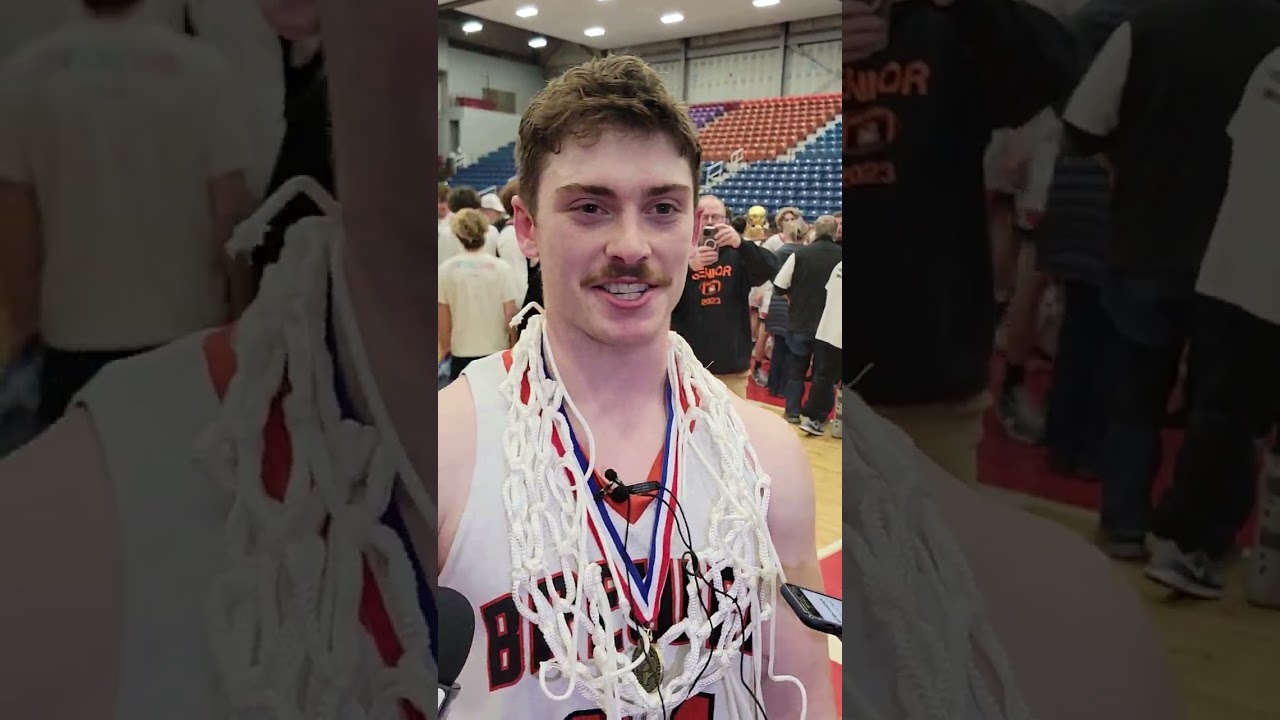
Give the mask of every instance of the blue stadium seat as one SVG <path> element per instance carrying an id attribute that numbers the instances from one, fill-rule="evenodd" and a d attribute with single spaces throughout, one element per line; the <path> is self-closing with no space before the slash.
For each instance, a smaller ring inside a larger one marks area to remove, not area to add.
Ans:
<path id="1" fill-rule="evenodd" d="M 771 216 L 783 207 L 792 206 L 800 208 L 808 220 L 837 211 L 841 209 L 839 154 L 842 143 L 842 121 L 837 121 L 832 127 L 820 134 L 790 161 L 769 160 L 752 163 L 716 187 L 715 193 L 722 198 L 735 214 L 742 213 L 754 205 L 763 205 Z"/>

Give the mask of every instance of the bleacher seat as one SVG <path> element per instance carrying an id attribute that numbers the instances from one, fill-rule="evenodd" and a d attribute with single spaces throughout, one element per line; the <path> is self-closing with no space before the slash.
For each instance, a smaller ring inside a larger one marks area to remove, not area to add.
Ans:
<path id="1" fill-rule="evenodd" d="M 717 119 L 724 115 L 729 108 L 727 104 L 723 103 L 708 103 L 689 106 L 689 113 L 696 127 L 700 130 L 704 128 Z"/>
<path id="2" fill-rule="evenodd" d="M 741 149 L 744 161 L 751 162 L 773 158 L 800 142 L 837 116 L 841 109 L 841 95 L 837 93 L 818 94 L 747 100 L 726 108 L 725 112 L 706 128 L 701 137 L 705 160 L 729 160 L 735 151 Z"/>
<path id="3" fill-rule="evenodd" d="M 800 208 L 806 218 L 811 221 L 818 216 L 838 211 L 841 207 L 840 152 L 842 141 L 842 121 L 837 121 L 833 126 L 817 135 L 792 161 L 770 160 L 752 163 L 715 187 L 713 191 L 735 214 L 744 213 L 750 206 L 763 205 L 772 216 L 781 208 L 791 206 Z"/>
<path id="4" fill-rule="evenodd" d="M 841 95 L 835 93 L 691 105 L 688 112 L 699 130 L 703 151 L 703 173 L 718 161 L 727 161 L 735 150 L 742 149 L 747 166 L 716 185 L 714 191 L 736 215 L 755 205 L 763 205 L 771 215 L 786 206 L 799 207 L 809 220 L 841 209 L 841 172 L 842 122 L 838 120 L 830 127 L 818 133 L 822 127 L 838 117 L 841 109 Z M 457 173 L 450 182 L 455 187 L 467 186 L 479 190 L 503 186 L 515 173 L 514 141 L 484 156 Z M 789 161 L 776 160 L 817 131 L 817 136 Z"/>
<path id="5" fill-rule="evenodd" d="M 516 165 L 514 155 L 515 143 L 514 141 L 481 157 L 469 166 L 458 171 L 450 180 L 451 187 L 470 187 L 479 191 L 491 187 L 502 188 L 516 173 Z"/>

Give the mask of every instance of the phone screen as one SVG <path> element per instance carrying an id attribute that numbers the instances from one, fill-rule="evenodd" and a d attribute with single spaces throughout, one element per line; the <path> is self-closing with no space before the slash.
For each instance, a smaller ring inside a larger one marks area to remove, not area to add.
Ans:
<path id="1" fill-rule="evenodd" d="M 812 613 L 826 621 L 842 627 L 842 600 L 804 588 L 796 586 L 792 586 L 797 591 L 803 604 L 807 605 L 806 610 L 812 609 Z"/>

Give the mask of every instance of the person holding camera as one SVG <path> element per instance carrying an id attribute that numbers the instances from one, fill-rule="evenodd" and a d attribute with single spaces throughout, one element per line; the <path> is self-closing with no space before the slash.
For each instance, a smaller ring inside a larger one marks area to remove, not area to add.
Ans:
<path id="1" fill-rule="evenodd" d="M 698 242 L 692 253 L 684 292 L 672 315 L 672 328 L 688 342 L 700 362 L 735 394 L 745 398 L 753 344 L 749 300 L 750 290 L 771 280 L 780 269 L 777 255 L 752 242 L 744 242 L 742 237 L 730 224 L 724 203 L 718 197 L 707 195 L 699 199 L 702 223 Z"/>

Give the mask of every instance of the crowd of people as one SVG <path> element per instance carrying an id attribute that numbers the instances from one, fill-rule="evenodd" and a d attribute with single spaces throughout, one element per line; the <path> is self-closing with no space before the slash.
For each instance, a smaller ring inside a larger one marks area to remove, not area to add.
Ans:
<path id="1" fill-rule="evenodd" d="M 1264 0 L 1083 0 L 1068 2 L 955 2 L 897 2 L 880 17 L 862 3 L 846 2 L 846 103 L 893 114 L 914 128 L 942 115 L 976 120 L 964 143 L 952 132 L 902 134 L 896 146 L 867 131 L 847 149 L 845 205 L 875 237 L 904 239 L 876 244 L 858 268 L 857 299 L 850 303 L 856 344 L 846 376 L 868 368 L 856 390 L 905 428 L 944 468 L 972 482 L 994 348 L 1003 357 L 993 401 L 1004 431 L 1017 441 L 1041 446 L 1054 473 L 1102 484 L 1097 544 L 1112 558 L 1146 563 L 1146 576 L 1179 592 L 1209 599 L 1220 598 L 1239 534 L 1254 507 L 1258 484 L 1258 440 L 1272 435 L 1279 401 L 1272 366 L 1277 360 L 1276 284 L 1260 280 L 1279 269 L 1265 244 L 1261 209 L 1272 175 L 1260 165 L 1276 145 L 1261 128 L 1273 125 L 1273 62 L 1280 40 L 1280 8 Z M 970 94 L 930 87 L 929 102 L 871 93 L 859 77 L 873 75 L 888 62 L 940 62 L 925 46 L 931 27 L 924 18 L 951 16 L 976 60 L 937 82 L 984 91 Z M 1184 428 L 1170 486 L 1154 504 L 1152 489 L 1162 461 L 1162 429 Z M 854 167 L 888 162 L 896 167 L 896 183 L 864 183 Z M 943 207 L 923 213 L 897 205 L 921 194 L 910 189 L 931 189 Z M 1032 386 L 1030 366 L 1052 364 L 1047 394 Z M 934 147 L 936 153 L 911 153 L 910 145 Z M 887 298 L 900 312 L 882 312 Z"/>
<path id="2" fill-rule="evenodd" d="M 819 217 L 809 223 L 797 207 L 782 208 L 771 217 L 758 205 L 734 216 L 717 196 L 705 193 L 697 199 L 702 225 L 692 244 L 682 297 L 672 314 L 671 329 L 687 340 L 701 363 L 738 396 L 747 399 L 747 383 L 754 383 L 773 397 L 785 400 L 785 419 L 810 435 L 840 434 L 838 421 L 831 427 L 841 367 L 842 260 L 842 212 Z M 527 257 L 518 244 L 512 202 L 519 192 L 514 178 L 496 193 L 478 194 L 474 188 L 438 184 L 439 339 L 441 388 L 454 380 L 473 360 L 508 349 L 518 339 L 518 328 L 512 326 L 518 312 L 541 302 L 538 259 Z"/>

